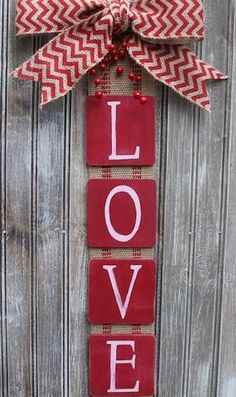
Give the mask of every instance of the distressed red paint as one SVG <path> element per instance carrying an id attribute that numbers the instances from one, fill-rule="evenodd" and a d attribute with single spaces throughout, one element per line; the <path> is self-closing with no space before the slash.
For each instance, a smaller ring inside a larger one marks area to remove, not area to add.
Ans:
<path id="1" fill-rule="evenodd" d="M 87 197 L 87 221 L 88 243 L 89 247 L 154 247 L 156 240 L 156 182 L 153 180 L 129 180 L 121 179 L 113 180 L 91 180 L 88 182 Z"/>
<path id="2" fill-rule="evenodd" d="M 89 96 L 86 102 L 86 124 L 87 146 L 87 164 L 97 166 L 123 166 L 131 165 L 144 166 L 153 165 L 155 161 L 155 103 L 153 97 L 148 97 L 147 103 L 143 106 L 131 96 L 106 96 L 98 102 L 94 96 Z"/>
<path id="3" fill-rule="evenodd" d="M 155 337 L 151 335 L 92 335 L 90 338 L 90 393 L 92 397 L 105 396 L 151 396 L 154 392 L 155 354 Z"/>
<path id="4" fill-rule="evenodd" d="M 126 260 L 110 259 L 108 260 L 100 259 L 90 261 L 89 268 L 89 319 L 92 324 L 148 324 L 154 322 L 155 310 L 156 265 L 153 260 L 131 259 Z"/>

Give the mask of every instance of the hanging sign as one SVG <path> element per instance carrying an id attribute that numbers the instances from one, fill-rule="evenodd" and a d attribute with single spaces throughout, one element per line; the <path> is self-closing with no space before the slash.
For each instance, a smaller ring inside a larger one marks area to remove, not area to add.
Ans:
<path id="1" fill-rule="evenodd" d="M 123 248 L 138 247 L 153 247 L 156 242 L 156 181 L 148 179 L 90 179 L 87 189 L 87 224 L 88 244 L 90 248 L 118 247 Z M 86 103 L 87 164 L 94 166 L 152 166 L 155 160 L 155 107 L 154 98 L 148 97 L 144 108 L 130 96 L 106 96 L 98 102 L 96 96 L 88 96 Z M 89 302 L 88 317 L 91 324 L 114 324 L 118 325 L 149 324 L 154 323 L 155 313 L 156 263 L 152 260 L 136 259 L 120 259 L 113 257 L 108 260 L 94 259 L 89 262 Z M 148 335 L 142 336 L 121 334 L 114 336 L 90 336 L 90 395 L 95 396 L 111 396 L 124 395 L 151 396 L 154 392 L 155 337 Z"/>

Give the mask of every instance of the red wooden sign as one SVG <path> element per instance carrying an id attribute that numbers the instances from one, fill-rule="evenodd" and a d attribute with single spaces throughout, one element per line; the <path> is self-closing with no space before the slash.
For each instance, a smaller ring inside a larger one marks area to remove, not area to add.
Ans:
<path id="1" fill-rule="evenodd" d="M 87 219 L 88 241 L 89 247 L 151 247 L 155 245 L 156 237 L 156 182 L 153 180 L 113 180 L 91 180 L 88 182 L 87 201 Z"/>
<path id="2" fill-rule="evenodd" d="M 156 240 L 156 184 L 155 180 L 139 179 L 102 179 L 89 181 L 87 191 L 87 221 L 88 247 L 123 247 L 154 247 Z M 98 99 L 93 96 L 87 98 L 86 106 L 87 140 L 87 164 L 95 166 L 152 166 L 155 161 L 155 107 L 154 98 L 150 97 L 144 107 L 132 97 L 111 96 Z M 94 259 L 89 262 L 89 321 L 93 324 L 150 324 L 154 321 L 155 307 L 156 265 L 153 260 L 135 259 Z M 152 396 L 154 391 L 155 355 L 155 338 L 151 335 L 92 335 L 90 339 L 90 394 L 95 397 L 118 396 Z"/>
<path id="3" fill-rule="evenodd" d="M 153 97 L 148 97 L 147 103 L 143 106 L 131 96 L 107 96 L 98 101 L 93 95 L 87 98 L 86 106 L 87 140 L 87 163 L 90 165 L 152 165 L 155 160 L 155 103 Z"/>
<path id="4" fill-rule="evenodd" d="M 131 335 L 92 335 L 90 339 L 90 394 L 95 397 L 102 396 L 151 396 L 154 392 L 154 379 L 155 357 L 155 338 L 151 335 Z"/>
<path id="5" fill-rule="evenodd" d="M 134 259 L 124 260 L 113 259 L 105 260 L 91 260 L 89 266 L 89 319 L 92 324 L 148 324 L 154 321 L 155 294 L 156 276 L 156 265 L 154 261 L 150 260 L 138 260 Z"/>

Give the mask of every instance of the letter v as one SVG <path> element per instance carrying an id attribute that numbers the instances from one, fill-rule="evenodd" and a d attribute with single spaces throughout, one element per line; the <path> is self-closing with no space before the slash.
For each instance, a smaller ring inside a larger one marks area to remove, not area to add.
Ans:
<path id="1" fill-rule="evenodd" d="M 130 268 L 133 272 L 132 278 L 129 287 L 128 292 L 125 299 L 125 301 L 123 304 L 122 299 L 119 290 L 114 272 L 114 269 L 118 266 L 110 265 L 105 265 L 104 264 L 103 269 L 107 271 L 109 276 L 115 297 L 122 319 L 126 319 L 125 318 L 130 300 L 131 296 L 134 286 L 138 273 L 142 267 L 142 265 L 131 265 Z"/>

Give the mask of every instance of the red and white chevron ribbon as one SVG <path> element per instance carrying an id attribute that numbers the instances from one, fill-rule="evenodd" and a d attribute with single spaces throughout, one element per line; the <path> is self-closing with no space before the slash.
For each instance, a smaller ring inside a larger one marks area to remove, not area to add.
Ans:
<path id="1" fill-rule="evenodd" d="M 128 45 L 129 55 L 155 78 L 170 87 L 183 97 L 205 109 L 209 110 L 210 106 L 206 83 L 207 79 L 226 79 L 224 75 L 213 67 L 208 65 L 200 59 L 183 44 L 204 38 L 203 15 L 203 9 L 202 0 L 18 0 L 17 7 L 16 30 L 19 35 L 55 32 L 60 33 L 14 71 L 13 76 L 24 79 L 42 82 L 42 105 L 63 96 L 72 89 L 84 74 L 103 59 L 109 51 L 113 33 L 129 32 Z"/>

